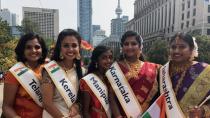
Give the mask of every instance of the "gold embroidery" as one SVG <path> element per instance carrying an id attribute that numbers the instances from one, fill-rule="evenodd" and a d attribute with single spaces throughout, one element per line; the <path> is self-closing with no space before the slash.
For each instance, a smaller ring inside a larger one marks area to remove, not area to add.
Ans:
<path id="1" fill-rule="evenodd" d="M 142 61 L 138 60 L 137 61 L 132 63 L 127 61 L 126 59 L 125 62 L 127 65 L 129 69 L 129 73 L 128 71 L 125 76 L 126 76 L 127 79 L 134 78 L 138 78 L 139 71 L 141 67 L 141 62 Z"/>
<path id="2" fill-rule="evenodd" d="M 148 91 L 148 87 L 147 89 L 144 85 L 142 85 L 141 90 L 143 91 L 147 94 L 149 90 Z"/>

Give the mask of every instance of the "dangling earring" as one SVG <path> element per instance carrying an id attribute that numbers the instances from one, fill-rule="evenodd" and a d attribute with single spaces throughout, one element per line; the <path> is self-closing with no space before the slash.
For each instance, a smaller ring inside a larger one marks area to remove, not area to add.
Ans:
<path id="1" fill-rule="evenodd" d="M 61 52 L 59 57 L 62 61 L 64 58 L 62 54 Z"/>
<path id="2" fill-rule="evenodd" d="M 137 59 L 139 59 L 141 54 L 141 53 L 140 49 L 139 52 L 137 54 Z"/>
<path id="3" fill-rule="evenodd" d="M 98 64 L 96 62 L 95 64 L 95 68 L 98 68 Z"/>
<path id="4" fill-rule="evenodd" d="M 76 56 L 76 59 L 79 60 L 81 59 L 81 56 L 79 52 Z"/>

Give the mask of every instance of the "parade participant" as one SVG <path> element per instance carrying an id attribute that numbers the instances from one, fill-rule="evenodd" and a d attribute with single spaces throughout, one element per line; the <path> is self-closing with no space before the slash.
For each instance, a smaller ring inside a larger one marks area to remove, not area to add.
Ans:
<path id="1" fill-rule="evenodd" d="M 88 71 L 88 75 L 87 75 L 81 79 L 80 83 L 80 87 L 83 95 L 82 100 L 83 110 L 83 114 L 85 117 L 86 118 L 111 118 L 111 114 L 109 105 L 108 94 L 109 85 L 108 87 L 108 81 L 105 75 L 105 73 L 111 65 L 113 60 L 113 57 L 111 49 L 105 46 L 97 46 L 92 53 L 91 59 L 91 63 L 89 64 Z"/>
<path id="2" fill-rule="evenodd" d="M 4 85 L 3 111 L 4 116 L 7 118 L 41 118 L 43 109 L 42 108 L 42 98 L 40 89 L 39 85 L 39 81 L 41 77 L 41 71 L 47 55 L 47 49 L 46 47 L 43 39 L 37 35 L 32 33 L 28 33 L 28 34 L 23 35 L 20 39 L 15 49 L 16 56 L 18 62 L 11 68 L 9 70 L 4 77 L 5 78 Z"/>
<path id="3" fill-rule="evenodd" d="M 83 74 L 83 70 L 81 66 L 80 55 L 80 48 L 81 38 L 78 32 L 75 31 L 71 29 L 63 29 L 58 36 L 53 55 L 50 62 L 44 66 L 44 70 L 42 74 L 42 79 L 40 83 L 41 85 L 41 89 L 43 96 L 43 105 L 45 109 L 43 113 L 43 117 L 46 118 L 51 118 L 51 117 L 55 118 L 72 117 L 77 118 L 81 117 L 80 114 L 80 110 L 78 100 L 79 80 Z"/>
<path id="4" fill-rule="evenodd" d="M 112 87 L 114 92 L 111 92 L 110 97 L 110 106 L 111 106 L 114 117 L 131 117 L 135 118 L 140 116 L 152 103 L 157 96 L 158 88 L 158 84 L 157 80 L 158 70 L 159 65 L 153 63 L 147 62 L 143 62 L 140 58 L 142 54 L 142 51 L 143 41 L 140 35 L 133 31 L 128 31 L 126 32 L 125 32 L 121 39 L 121 43 L 123 56 L 122 57 L 119 61 L 114 63 L 106 74 Z M 114 93 L 117 97 L 117 102 L 116 100 Z"/>
<path id="5" fill-rule="evenodd" d="M 194 61 L 194 57 L 198 57 L 198 47 L 194 37 L 187 34 L 182 33 L 178 33 L 171 39 L 170 44 L 170 59 L 160 70 L 160 87 L 161 93 L 165 93 L 166 103 L 166 109 L 168 118 L 172 118 L 196 117 L 196 118 L 207 117 L 210 113 L 210 103 L 207 102 L 203 105 L 199 106 L 202 102 L 210 93 L 210 67 L 208 64 Z"/>

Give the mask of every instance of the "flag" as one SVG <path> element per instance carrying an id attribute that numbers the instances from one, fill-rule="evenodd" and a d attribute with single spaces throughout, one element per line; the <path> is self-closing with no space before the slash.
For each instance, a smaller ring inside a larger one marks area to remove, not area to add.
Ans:
<path id="1" fill-rule="evenodd" d="M 165 118 L 166 109 L 165 108 L 165 97 L 163 93 L 162 95 L 160 95 L 157 99 L 147 110 L 141 117 L 142 118 Z"/>
<path id="2" fill-rule="evenodd" d="M 81 48 L 85 50 L 88 50 L 92 51 L 93 49 L 93 47 L 85 40 L 81 40 Z"/>

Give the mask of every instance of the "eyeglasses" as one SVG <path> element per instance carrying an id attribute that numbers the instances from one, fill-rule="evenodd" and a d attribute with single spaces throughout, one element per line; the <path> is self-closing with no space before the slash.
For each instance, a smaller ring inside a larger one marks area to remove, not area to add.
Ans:
<path id="1" fill-rule="evenodd" d="M 25 49 L 28 50 L 30 50 L 34 48 L 36 50 L 42 49 L 41 48 L 41 46 L 39 45 L 32 46 L 30 45 L 26 45 Z"/>

